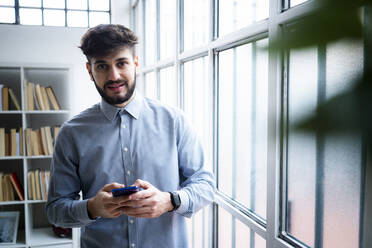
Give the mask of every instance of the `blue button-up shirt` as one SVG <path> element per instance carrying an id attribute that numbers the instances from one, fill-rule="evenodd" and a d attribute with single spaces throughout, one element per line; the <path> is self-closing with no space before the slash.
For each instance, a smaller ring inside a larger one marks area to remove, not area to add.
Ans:
<path id="1" fill-rule="evenodd" d="M 84 111 L 63 124 L 56 142 L 52 161 L 50 185 L 46 208 L 49 221 L 57 226 L 70 227 L 82 227 L 81 236 L 81 247 L 144 247 L 188 247 L 185 217 L 189 217 L 194 213 L 213 200 L 215 187 L 213 174 L 206 169 L 203 150 L 195 132 L 191 127 L 181 111 L 161 104 L 157 101 L 145 98 L 137 94 L 125 108 L 117 108 L 103 101 Z M 141 179 L 149 182 L 162 191 L 177 191 L 181 199 L 181 205 L 175 212 L 168 212 L 157 218 L 135 218 L 124 215 L 111 219 L 100 218 L 93 220 L 89 218 L 87 210 L 87 199 L 92 197 L 106 184 L 117 182 L 128 186 L 134 183 L 136 179 Z M 82 201 L 79 194 L 82 190 Z"/>

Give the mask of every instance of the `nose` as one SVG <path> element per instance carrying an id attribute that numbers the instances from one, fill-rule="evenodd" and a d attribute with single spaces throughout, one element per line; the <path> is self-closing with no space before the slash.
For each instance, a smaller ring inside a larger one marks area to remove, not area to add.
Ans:
<path id="1" fill-rule="evenodd" d="M 108 77 L 109 77 L 108 80 L 115 81 L 119 80 L 120 78 L 119 70 L 117 68 L 113 67 L 110 68 L 112 69 L 110 69 Z"/>

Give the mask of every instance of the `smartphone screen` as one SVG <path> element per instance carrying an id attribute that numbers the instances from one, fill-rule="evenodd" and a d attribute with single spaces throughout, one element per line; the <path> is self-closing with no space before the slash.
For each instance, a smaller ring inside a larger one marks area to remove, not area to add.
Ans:
<path id="1" fill-rule="evenodd" d="M 129 195 L 139 191 L 140 189 L 140 187 L 136 186 L 130 186 L 128 187 L 120 188 L 116 189 L 112 189 L 111 191 L 114 197 L 122 196 L 127 195 Z"/>

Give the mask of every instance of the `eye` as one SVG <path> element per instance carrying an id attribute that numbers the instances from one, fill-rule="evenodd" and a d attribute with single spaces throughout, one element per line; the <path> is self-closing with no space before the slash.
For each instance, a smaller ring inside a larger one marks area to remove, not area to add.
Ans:
<path id="1" fill-rule="evenodd" d="M 103 70 L 107 69 L 107 65 L 105 64 L 99 64 L 95 67 L 99 70 Z"/>
<path id="2" fill-rule="evenodd" d="M 122 62 L 118 62 L 118 66 L 122 68 L 126 66 L 128 64 L 126 62 L 120 61 Z"/>

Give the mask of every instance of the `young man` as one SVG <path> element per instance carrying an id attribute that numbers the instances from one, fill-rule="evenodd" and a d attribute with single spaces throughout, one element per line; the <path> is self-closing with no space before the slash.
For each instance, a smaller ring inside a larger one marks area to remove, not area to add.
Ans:
<path id="1" fill-rule="evenodd" d="M 205 162 L 202 148 L 194 132 L 181 111 L 163 105 L 157 101 L 145 98 L 136 92 L 136 69 L 138 65 L 138 58 L 135 52 L 137 38 L 132 31 L 120 25 L 100 25 L 91 29 L 83 36 L 80 47 L 88 60 L 86 67 L 90 76 L 102 98 L 101 102 L 77 115 L 63 125 L 56 141 L 52 163 L 49 193 L 46 208 L 49 221 L 55 225 L 65 227 L 82 227 L 81 238 L 81 246 L 90 248 L 99 247 L 188 247 L 185 219 L 212 201 L 214 196 L 215 185 L 213 174 L 205 168 Z M 114 197 L 110 190 L 137 184 L 142 190 L 129 196 Z M 83 201 L 78 195 L 82 190 Z"/>

